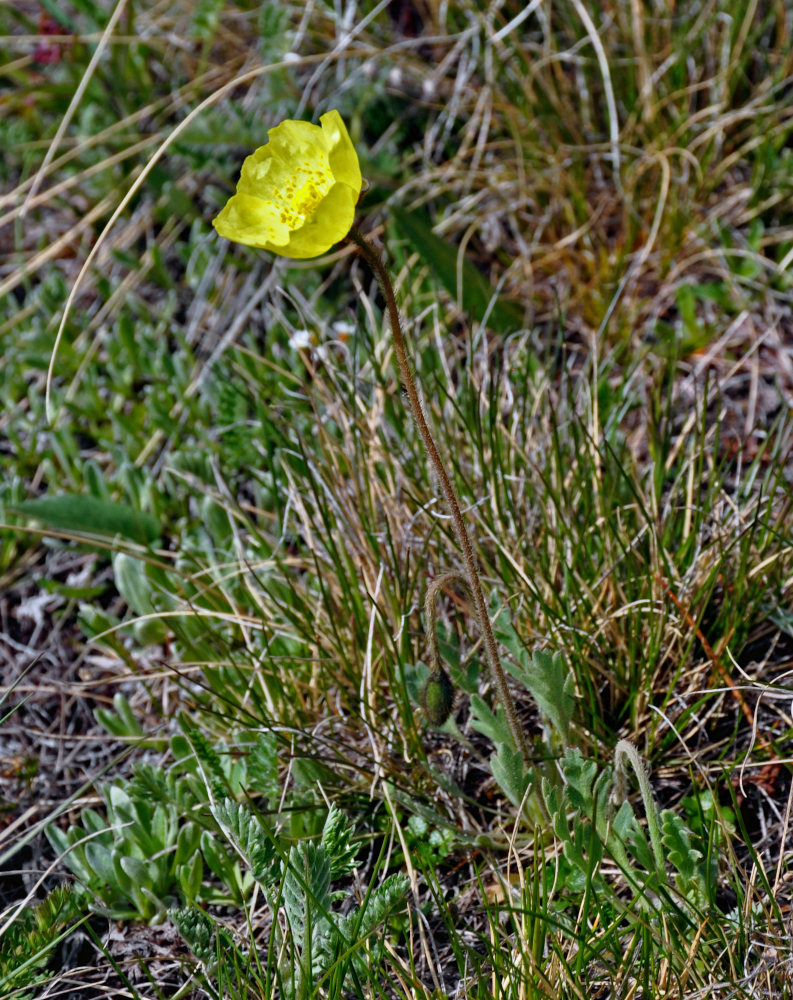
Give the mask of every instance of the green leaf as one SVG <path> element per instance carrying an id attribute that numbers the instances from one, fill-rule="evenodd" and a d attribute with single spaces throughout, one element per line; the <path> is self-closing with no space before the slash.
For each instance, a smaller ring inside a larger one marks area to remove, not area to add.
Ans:
<path id="1" fill-rule="evenodd" d="M 662 841 L 667 853 L 667 859 L 674 867 L 676 871 L 675 881 L 679 891 L 695 906 L 705 905 L 714 898 L 718 879 L 718 862 L 716 857 L 706 858 L 701 851 L 691 846 L 691 833 L 681 817 L 670 810 L 664 810 L 661 815 Z"/>
<path id="2" fill-rule="evenodd" d="M 45 828 L 45 833 L 46 837 L 56 854 L 64 860 L 71 846 L 65 833 L 60 829 L 54 825 L 50 825 Z"/>
<path id="3" fill-rule="evenodd" d="M 327 819 L 324 826 L 321 843 L 329 855 L 331 863 L 331 877 L 335 879 L 351 872 L 355 867 L 354 860 L 359 847 L 350 844 L 353 831 L 346 816 L 335 804 L 331 804 Z"/>
<path id="4" fill-rule="evenodd" d="M 200 841 L 200 829 L 196 823 L 188 821 L 181 828 L 177 837 L 177 844 L 175 858 L 175 863 L 177 866 L 187 863 L 199 849 Z"/>
<path id="5" fill-rule="evenodd" d="M 95 881 L 97 878 L 111 887 L 118 893 L 125 893 L 127 886 L 121 884 L 116 867 L 113 861 L 112 851 L 95 842 L 89 842 L 85 847 L 85 859 L 94 877 L 88 883 L 96 889 Z"/>
<path id="6" fill-rule="evenodd" d="M 170 916 L 193 954 L 203 963 L 208 964 L 215 956 L 215 928 L 211 919 L 204 911 L 192 906 L 171 911 Z"/>
<path id="7" fill-rule="evenodd" d="M 12 512 L 36 519 L 51 528 L 88 535 L 105 535 L 113 537 L 119 536 L 142 545 L 152 545 L 162 534 L 158 520 L 150 514 L 136 510 L 125 504 L 78 494 L 61 494 L 21 502 L 10 508 Z"/>
<path id="8" fill-rule="evenodd" d="M 474 729 L 491 739 L 496 746 L 507 745 L 512 746 L 513 742 L 511 734 L 502 710 L 498 708 L 495 714 L 479 695 L 473 695 L 470 702 L 472 715 L 471 724 Z"/>
<path id="9" fill-rule="evenodd" d="M 109 830 L 106 818 L 94 809 L 88 807 L 81 813 L 81 818 L 87 832 L 92 833 L 104 832 L 104 836 L 97 838 L 100 842 L 105 843 L 105 847 L 113 843 L 112 832 Z"/>
<path id="10" fill-rule="evenodd" d="M 149 924 L 153 926 L 162 924 L 167 919 L 167 909 L 165 904 L 155 891 L 144 885 L 140 887 L 139 893 L 141 904 L 141 911 L 146 918 Z"/>
<path id="11" fill-rule="evenodd" d="M 135 857 L 126 856 L 121 858 L 119 862 L 122 870 L 134 885 L 139 889 L 145 886 L 152 888 L 154 884 L 154 879 L 150 870 L 146 863 Z"/>
<path id="12" fill-rule="evenodd" d="M 39 580 L 42 590 L 58 594 L 70 599 L 81 600 L 90 600 L 98 597 L 107 591 L 107 584 L 102 584 L 91 586 L 74 586 L 54 580 L 44 579 Z"/>
<path id="13" fill-rule="evenodd" d="M 168 848 L 172 845 L 175 838 L 174 817 L 162 804 L 158 804 L 155 808 L 153 814 L 151 828 L 153 839 L 158 845 L 160 851 Z"/>
<path id="14" fill-rule="evenodd" d="M 114 695 L 113 704 L 115 711 L 102 708 L 95 709 L 94 715 L 98 723 L 111 735 L 119 739 L 125 739 L 140 740 L 145 734 L 143 728 L 133 714 L 127 698 L 119 692 Z"/>
<path id="15" fill-rule="evenodd" d="M 212 807 L 212 812 L 224 834 L 247 862 L 255 879 L 264 886 L 271 884 L 275 877 L 275 847 L 272 835 L 248 806 L 227 798 Z"/>
<path id="16" fill-rule="evenodd" d="M 578 749 L 569 748 L 566 753 L 562 766 L 563 773 L 567 783 L 565 790 L 566 797 L 572 807 L 590 819 L 595 818 L 596 808 L 596 799 L 594 787 L 599 768 L 597 762 L 593 760 L 585 760 Z"/>
<path id="17" fill-rule="evenodd" d="M 220 17 L 226 0 L 198 0 L 195 6 L 190 31 L 191 37 L 204 41 L 212 38 L 217 30 L 220 22 Z"/>
<path id="18" fill-rule="evenodd" d="M 630 849 L 631 854 L 639 864 L 648 872 L 654 872 L 656 867 L 655 861 L 648 841 L 642 828 L 637 822 L 632 807 L 629 802 L 625 800 L 611 820 L 611 830 L 612 836 L 617 838 L 618 842 L 625 847 Z"/>
<path id="19" fill-rule="evenodd" d="M 200 853 L 196 851 L 187 863 L 180 866 L 178 870 L 178 880 L 186 900 L 191 903 L 195 901 L 200 891 L 203 878 L 203 862 Z"/>
<path id="20" fill-rule="evenodd" d="M 144 561 L 126 553 L 118 552 L 113 555 L 113 570 L 116 587 L 133 613 L 140 616 L 155 614 L 158 610 L 153 597 L 154 587 L 146 572 L 146 565 Z M 161 643 L 165 641 L 170 633 L 168 625 L 164 619 L 150 618 L 137 624 L 143 627 L 136 632 L 136 640 L 144 645 Z"/>
<path id="21" fill-rule="evenodd" d="M 664 810 L 661 815 L 662 823 L 662 840 L 667 850 L 667 858 L 684 879 L 688 881 L 693 880 L 698 876 L 700 863 L 703 856 L 701 852 L 691 846 L 689 833 L 682 818 L 670 810 Z"/>
<path id="22" fill-rule="evenodd" d="M 527 772 L 522 753 L 518 750 L 514 750 L 506 743 L 502 743 L 499 747 L 497 753 L 491 756 L 491 768 L 493 776 L 509 799 L 516 808 L 520 808 L 531 781 L 531 775 Z"/>
<path id="23" fill-rule="evenodd" d="M 531 654 L 526 649 L 508 617 L 505 609 L 494 618 L 494 630 L 496 638 L 508 651 L 517 663 L 505 662 L 506 669 L 530 691 L 542 714 L 555 729 L 563 744 L 568 746 L 571 741 L 569 729 L 575 708 L 574 678 L 561 652 L 538 650 Z"/>
<path id="24" fill-rule="evenodd" d="M 297 949 L 302 952 L 306 942 L 306 933 L 316 919 L 320 919 L 328 913 L 330 902 L 329 888 L 330 884 L 330 860 L 323 846 L 302 841 L 291 848 L 283 888 L 283 899 L 287 917 Z"/>
<path id="25" fill-rule="evenodd" d="M 244 903 L 246 891 L 246 881 L 242 876 L 240 866 L 236 859 L 230 856 L 223 846 L 218 844 L 213 836 L 206 830 L 201 833 L 201 849 L 204 859 L 211 870 L 220 880 L 238 905 Z"/>
<path id="26" fill-rule="evenodd" d="M 22 990 L 44 983 L 49 977 L 44 970 L 53 948 L 61 942 L 68 925 L 79 917 L 79 909 L 82 903 L 80 891 L 70 886 L 62 886 L 55 889 L 38 905 L 24 908 L 16 913 L 8 922 L 0 942 L 0 995 L 22 1000 L 33 995 Z M 43 995 L 36 989 L 36 996 Z"/>
<path id="27" fill-rule="evenodd" d="M 275 737 L 272 733 L 258 733 L 256 742 L 250 752 L 248 760 L 248 784 L 250 788 L 264 795 L 269 805 L 277 801 L 280 795 L 280 786 L 278 778 L 278 768 L 277 745 Z"/>
<path id="28" fill-rule="evenodd" d="M 382 885 L 374 889 L 354 911 L 342 917 L 334 917 L 334 931 L 318 939 L 316 952 L 312 959 L 312 970 L 315 980 L 321 978 L 331 966 L 337 950 L 353 949 L 353 961 L 359 975 L 364 976 L 379 952 L 373 948 L 372 936 L 392 911 L 403 904 L 409 881 L 405 875 L 398 873 L 387 877 Z"/>
<path id="29" fill-rule="evenodd" d="M 94 872 L 86 856 L 85 851 L 88 845 L 84 844 L 79 847 L 74 847 L 75 840 L 81 839 L 86 835 L 82 829 L 73 827 L 69 830 L 78 830 L 77 834 L 73 839 L 54 825 L 50 825 L 45 830 L 45 834 L 49 842 L 59 857 L 83 883 L 90 886 L 93 881 Z"/>
<path id="30" fill-rule="evenodd" d="M 140 818 L 137 806 L 143 806 L 143 803 L 135 803 L 125 789 L 119 785 L 111 784 L 105 788 L 105 797 L 107 804 L 109 817 L 112 825 L 121 827 L 131 823 L 140 831 L 141 825 Z M 147 809 L 146 820 L 150 815 Z"/>
<path id="31" fill-rule="evenodd" d="M 575 709 L 574 678 L 566 663 L 562 653 L 537 650 L 532 655 L 526 668 L 522 671 L 515 671 L 515 675 L 524 683 L 536 701 L 541 713 L 551 723 L 565 745 L 570 743 L 570 724 Z"/>
<path id="32" fill-rule="evenodd" d="M 498 594 L 494 593 L 491 597 L 491 611 L 494 633 L 497 641 L 503 645 L 520 666 L 524 668 L 528 667 L 530 655 L 519 636 L 511 621 L 508 607 L 502 607 Z"/>
<path id="33" fill-rule="evenodd" d="M 392 206 L 391 211 L 401 231 L 412 247 L 431 268 L 433 274 L 450 295 L 457 299 L 473 320 L 482 322 L 487 314 L 487 324 L 496 332 L 507 333 L 521 328 L 525 325 L 524 312 L 516 303 L 497 295 L 489 282 L 468 259 L 463 259 L 461 269 L 461 285 L 458 289 L 458 248 L 447 243 L 433 232 L 430 221 L 426 215 Z"/>
<path id="34" fill-rule="evenodd" d="M 205 830 L 201 832 L 200 844 L 203 855 L 207 863 L 215 875 L 227 884 L 229 880 L 234 878 L 233 863 L 225 851 L 219 847 L 211 832 Z"/>
<path id="35" fill-rule="evenodd" d="M 562 790 L 556 785 L 552 783 L 544 776 L 541 780 L 541 792 L 552 827 L 555 836 L 560 840 L 565 840 L 569 838 L 569 830 L 562 795 Z"/>

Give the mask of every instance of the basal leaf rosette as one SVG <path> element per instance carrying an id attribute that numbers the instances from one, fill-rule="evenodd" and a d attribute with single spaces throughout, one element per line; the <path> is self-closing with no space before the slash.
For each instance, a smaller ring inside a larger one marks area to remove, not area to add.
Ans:
<path id="1" fill-rule="evenodd" d="M 233 241 L 295 259 L 313 258 L 326 252 L 350 232 L 362 184 L 362 179 L 357 154 L 339 112 L 332 110 L 321 116 L 319 125 L 288 119 L 268 131 L 268 142 L 244 160 L 236 192 L 212 222 L 219 235 Z"/>

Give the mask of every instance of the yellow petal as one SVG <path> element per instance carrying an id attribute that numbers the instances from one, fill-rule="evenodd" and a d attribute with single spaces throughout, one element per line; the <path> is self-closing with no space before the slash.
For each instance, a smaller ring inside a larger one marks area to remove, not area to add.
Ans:
<path id="1" fill-rule="evenodd" d="M 321 116 L 319 126 L 299 121 L 285 121 L 268 131 L 268 143 L 255 151 L 243 164 L 237 191 L 212 223 L 220 235 L 231 240 L 294 258 L 310 258 L 324 253 L 346 236 L 352 225 L 362 183 L 357 154 L 341 117 L 335 109 Z"/>
<path id="2" fill-rule="evenodd" d="M 288 243 L 280 247 L 273 244 L 267 248 L 283 256 L 299 259 L 313 258 L 329 251 L 333 245 L 339 242 L 346 236 L 353 224 L 358 194 L 347 184 L 336 184 L 328 193 L 311 216 L 301 228 L 290 233 Z"/>
<path id="3" fill-rule="evenodd" d="M 356 201 L 362 186 L 362 178 L 357 154 L 348 133 L 345 125 L 338 111 L 333 110 L 321 116 L 320 121 L 329 143 L 329 160 L 330 168 L 336 180 L 347 184 L 356 191 Z"/>
<path id="4" fill-rule="evenodd" d="M 289 240 L 289 228 L 282 222 L 279 213 L 261 199 L 245 193 L 239 193 L 231 197 L 226 205 L 212 222 L 216 230 L 221 236 L 230 240 L 250 246 L 269 249 L 269 243 L 284 244 Z"/>

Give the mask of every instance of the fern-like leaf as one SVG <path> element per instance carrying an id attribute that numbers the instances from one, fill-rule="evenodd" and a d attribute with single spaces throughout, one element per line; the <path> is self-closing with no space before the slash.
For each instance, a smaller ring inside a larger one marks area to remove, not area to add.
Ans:
<path id="1" fill-rule="evenodd" d="M 334 879 L 347 874 L 355 868 L 354 860 L 358 850 L 357 846 L 351 844 L 353 830 L 346 816 L 334 803 L 330 808 L 323 830 L 321 842 L 329 857 L 331 878 Z"/>
<path id="2" fill-rule="evenodd" d="M 329 892 L 331 865 L 327 852 L 323 846 L 302 841 L 291 848 L 283 885 L 283 897 L 287 918 L 296 947 L 302 953 L 308 941 L 307 932 L 316 921 L 327 915 L 331 900 Z"/>
<path id="3" fill-rule="evenodd" d="M 551 725 L 563 746 L 570 743 L 570 726 L 575 708 L 574 678 L 561 653 L 539 650 L 530 654 L 515 630 L 506 610 L 498 615 L 493 625 L 497 640 L 506 648 L 515 662 L 505 664 L 508 671 L 530 691 L 544 717 Z"/>
<path id="4" fill-rule="evenodd" d="M 373 939 L 376 931 L 392 912 L 403 904 L 409 881 L 403 874 L 393 874 L 368 895 L 360 906 L 351 913 L 343 917 L 334 916 L 333 921 L 329 928 L 330 932 L 320 937 L 316 944 L 312 964 L 312 975 L 316 981 L 329 972 L 335 962 L 348 955 L 359 974 L 364 975 L 368 966 L 378 958 L 379 951 Z"/>
<path id="5" fill-rule="evenodd" d="M 496 746 L 506 745 L 513 747 L 513 740 L 503 710 L 499 707 L 495 714 L 479 695 L 472 695 L 470 702 L 472 715 L 471 724 L 474 729 L 491 739 Z"/>
<path id="6" fill-rule="evenodd" d="M 280 795 L 280 787 L 278 775 L 278 767 L 277 744 L 275 737 L 272 733 L 259 733 L 256 742 L 250 752 L 248 760 L 248 783 L 253 792 L 264 796 L 269 806 L 276 802 Z"/>
<path id="7" fill-rule="evenodd" d="M 218 965 L 218 955 L 223 954 L 228 962 L 228 956 L 235 954 L 241 959 L 240 951 L 229 932 L 217 925 L 209 915 L 199 908 L 190 906 L 169 911 L 169 915 L 191 952 L 211 974 Z"/>
<path id="8" fill-rule="evenodd" d="M 84 906 L 83 892 L 68 886 L 62 886 L 55 889 L 37 906 L 22 909 L 0 939 L 0 995 L 9 997 L 12 993 L 20 1000 L 27 994 L 18 992 L 43 981 L 46 977 L 44 969 L 56 941 L 68 925 L 77 919 L 80 909 Z"/>
<path id="9" fill-rule="evenodd" d="M 276 854 L 273 836 L 249 807 L 227 798 L 212 807 L 212 813 L 226 836 L 231 841 L 232 845 L 247 863 L 256 881 L 266 887 L 272 885 L 277 875 Z"/>
<path id="10" fill-rule="evenodd" d="M 664 810 L 661 814 L 662 841 L 667 853 L 667 859 L 676 871 L 676 884 L 679 891 L 688 901 L 696 906 L 701 906 L 707 902 L 716 879 L 715 864 L 710 865 L 700 850 L 692 846 L 690 833 L 682 818 L 671 810 Z"/>

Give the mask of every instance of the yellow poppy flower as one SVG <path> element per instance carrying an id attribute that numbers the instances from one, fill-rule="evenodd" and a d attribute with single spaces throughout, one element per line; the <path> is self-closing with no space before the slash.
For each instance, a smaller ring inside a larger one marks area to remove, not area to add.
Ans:
<path id="1" fill-rule="evenodd" d="M 236 191 L 212 223 L 221 236 L 239 243 L 268 250 L 283 256 L 300 259 L 315 257 L 324 253 L 347 235 L 352 226 L 362 180 L 357 154 L 339 112 L 334 110 L 320 116 L 320 126 L 301 121 L 287 120 L 268 131 L 268 142 L 244 160 Z"/>

